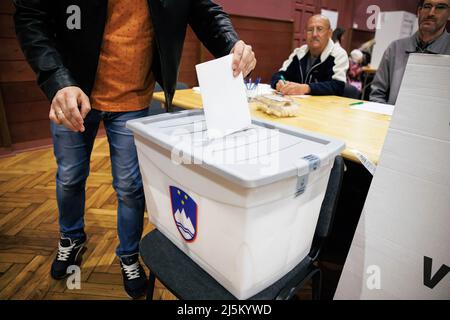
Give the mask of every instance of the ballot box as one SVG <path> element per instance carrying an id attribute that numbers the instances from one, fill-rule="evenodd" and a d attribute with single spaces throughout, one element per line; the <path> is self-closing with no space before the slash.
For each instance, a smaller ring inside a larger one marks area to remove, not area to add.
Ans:
<path id="1" fill-rule="evenodd" d="M 160 115 L 128 121 L 127 126 L 134 133 L 150 221 L 169 239 L 238 299 L 246 299 L 266 288 L 278 280 L 291 270 L 309 253 L 320 210 L 335 157 L 344 149 L 344 142 L 264 121 L 254 120 L 249 128 L 214 140 L 208 140 L 203 110 L 195 110 Z"/>

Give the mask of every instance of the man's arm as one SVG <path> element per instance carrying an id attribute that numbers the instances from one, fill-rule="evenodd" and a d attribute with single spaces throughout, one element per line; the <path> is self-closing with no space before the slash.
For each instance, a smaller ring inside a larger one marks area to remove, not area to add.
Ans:
<path id="1" fill-rule="evenodd" d="M 233 53 L 233 59 L 232 65 L 234 77 L 238 75 L 241 71 L 244 77 L 248 75 L 256 66 L 256 60 L 252 47 L 239 40 L 238 36 L 233 27 L 228 15 L 223 11 L 221 7 L 209 0 L 193 0 L 191 3 L 191 9 L 189 23 L 193 30 L 201 41 L 215 57 L 221 57 Z"/>
<path id="2" fill-rule="evenodd" d="M 191 2 L 191 9 L 189 23 L 195 33 L 199 39 L 215 57 L 221 57 L 229 54 L 239 39 L 237 34 L 233 27 L 228 15 L 223 10 L 223 8 L 209 0 L 195 0 Z"/>
<path id="3" fill-rule="evenodd" d="M 324 95 L 333 95 L 342 96 L 344 91 L 345 85 L 346 82 L 341 81 L 337 80 L 333 80 L 329 81 L 322 82 L 316 83 L 312 83 L 308 85 L 311 89 L 310 94 L 313 95 L 319 96 Z"/>
<path id="4" fill-rule="evenodd" d="M 61 56 L 56 49 L 51 22 L 50 12 L 51 0 L 14 0 L 16 11 L 14 16 L 15 26 L 17 37 L 26 58 L 28 62 L 36 74 L 38 84 L 51 102 L 49 118 L 58 125 L 62 124 L 73 131 L 84 131 L 83 119 L 91 109 L 88 97 L 84 94 L 63 64 Z"/>
<path id="5" fill-rule="evenodd" d="M 373 82 L 371 86 L 372 89 L 369 100 L 375 102 L 382 103 L 386 104 L 388 102 L 390 90 L 390 69 L 389 67 L 391 59 L 395 59 L 395 57 L 391 55 L 394 50 L 391 44 L 385 52 L 381 61 Z"/>
<path id="6" fill-rule="evenodd" d="M 49 13 L 52 0 L 14 0 L 16 11 L 14 17 L 16 33 L 19 42 L 26 58 L 28 62 L 36 74 L 38 84 L 44 92 L 51 102 L 57 91 L 65 87 L 78 85 L 64 66 L 60 55 L 56 49 Z"/>
<path id="7" fill-rule="evenodd" d="M 279 71 L 273 74 L 271 80 L 271 86 L 273 89 L 277 89 L 277 85 L 281 80 L 283 76 L 285 81 L 294 82 L 301 82 L 300 72 L 300 63 L 297 56 L 302 48 L 296 48 L 290 55 L 287 60 L 283 62 L 282 66 Z"/>

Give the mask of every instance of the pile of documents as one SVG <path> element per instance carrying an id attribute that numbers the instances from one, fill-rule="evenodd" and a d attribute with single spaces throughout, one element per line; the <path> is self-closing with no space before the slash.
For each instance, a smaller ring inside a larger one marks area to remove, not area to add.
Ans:
<path id="1" fill-rule="evenodd" d="M 266 95 L 255 98 L 258 103 L 257 109 L 267 114 L 272 115 L 278 117 L 294 117 L 298 116 L 299 106 L 293 99 L 283 96 L 273 94 L 271 95 Z"/>

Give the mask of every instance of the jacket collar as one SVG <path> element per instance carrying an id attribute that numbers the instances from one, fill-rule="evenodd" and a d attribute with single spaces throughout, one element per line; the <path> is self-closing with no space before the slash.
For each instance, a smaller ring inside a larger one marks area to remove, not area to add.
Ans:
<path id="1" fill-rule="evenodd" d="M 445 48 L 448 44 L 448 42 L 450 38 L 450 35 L 445 29 L 444 32 L 430 44 L 428 46 L 426 49 L 427 52 L 433 54 L 438 54 L 444 51 Z M 418 42 L 420 41 L 419 36 L 419 32 L 417 31 L 410 39 L 407 46 L 406 51 L 408 54 L 418 52 Z"/>
<path id="2" fill-rule="evenodd" d="M 333 41 L 330 38 L 329 41 L 326 47 L 322 53 L 321 56 L 321 62 L 324 62 L 330 55 L 335 45 Z"/>

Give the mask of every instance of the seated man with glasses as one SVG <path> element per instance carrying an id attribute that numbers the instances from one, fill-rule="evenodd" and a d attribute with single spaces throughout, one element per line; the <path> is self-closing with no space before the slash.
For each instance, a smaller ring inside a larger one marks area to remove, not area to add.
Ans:
<path id="1" fill-rule="evenodd" d="M 394 41 L 385 52 L 374 80 L 370 97 L 371 101 L 395 105 L 410 53 L 441 54 L 450 55 L 450 35 L 446 30 L 446 25 L 450 15 L 449 4 L 450 0 L 420 0 L 418 7 L 419 31 L 411 37 Z"/>
<path id="2" fill-rule="evenodd" d="M 273 88 L 285 95 L 302 95 L 306 94 L 317 95 L 343 95 L 349 64 L 348 56 L 345 50 L 340 46 L 335 44 L 331 39 L 333 31 L 331 28 L 329 19 L 320 15 L 315 15 L 308 20 L 306 32 L 306 45 L 296 49 L 284 63 L 281 69 L 272 76 L 271 84 Z"/>

